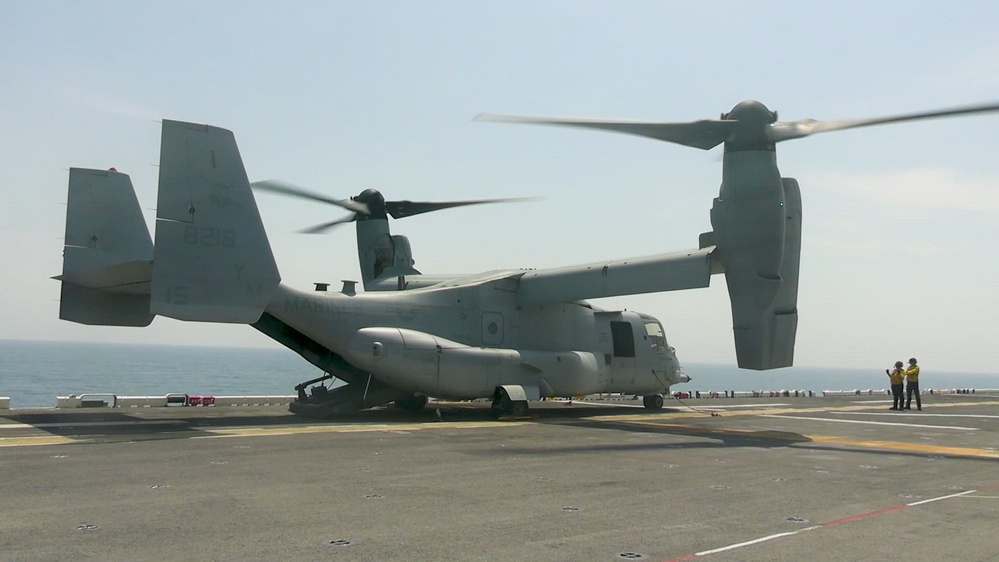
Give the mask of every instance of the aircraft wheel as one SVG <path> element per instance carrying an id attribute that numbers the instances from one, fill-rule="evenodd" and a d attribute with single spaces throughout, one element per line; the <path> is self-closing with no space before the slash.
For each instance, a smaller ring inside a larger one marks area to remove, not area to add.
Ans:
<path id="1" fill-rule="evenodd" d="M 664 400 L 662 394 L 651 395 L 643 396 L 643 404 L 646 409 L 653 410 L 658 410 L 662 408 L 664 404 Z"/>
<path id="2" fill-rule="evenodd" d="M 426 396 L 421 395 L 419 396 L 413 396 L 401 399 L 395 401 L 396 406 L 411 411 L 418 411 L 424 408 L 428 401 Z"/>
<path id="3" fill-rule="evenodd" d="M 512 403 L 510 410 L 510 413 L 515 417 L 524 417 L 528 415 L 529 407 L 527 401 L 517 401 Z"/>
<path id="4" fill-rule="evenodd" d="M 505 396 L 494 398 L 491 408 L 491 412 L 494 417 L 499 418 L 509 413 L 511 406 L 509 398 Z"/>

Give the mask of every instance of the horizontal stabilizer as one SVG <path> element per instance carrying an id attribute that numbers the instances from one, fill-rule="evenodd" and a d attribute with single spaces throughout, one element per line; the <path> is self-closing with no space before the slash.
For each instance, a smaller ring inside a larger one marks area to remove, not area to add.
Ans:
<path id="1" fill-rule="evenodd" d="M 53 278 L 78 286 L 105 291 L 110 293 L 129 294 L 149 294 L 152 264 L 151 260 L 139 260 L 86 270 L 76 270 Z"/>
<path id="2" fill-rule="evenodd" d="M 154 313 L 182 320 L 252 324 L 260 318 L 280 280 L 277 268 L 243 165 L 233 134 L 227 130 L 210 126 L 164 120 L 162 130 L 156 233 L 153 264 L 151 309 Z"/>
<path id="3" fill-rule="evenodd" d="M 99 325 L 146 326 L 154 319 L 149 309 L 150 262 L 153 254 L 152 242 L 129 176 L 112 170 L 71 168 L 69 178 L 63 271 L 56 279 L 62 281 L 59 318 L 84 324 Z"/>

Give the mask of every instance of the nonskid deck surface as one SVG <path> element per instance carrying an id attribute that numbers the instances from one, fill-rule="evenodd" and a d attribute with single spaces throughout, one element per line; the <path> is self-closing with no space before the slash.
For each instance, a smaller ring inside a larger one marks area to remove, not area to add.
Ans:
<path id="1" fill-rule="evenodd" d="M 536 421 L 494 421 L 485 404 L 438 404 L 416 414 L 390 409 L 367 411 L 331 422 L 305 420 L 279 408 L 188 408 L 72 410 L 12 410 L 0 415 L 0 559 L 99 559 L 562 560 L 684 559 L 737 560 L 992 560 L 999 557 L 999 538 L 992 529 L 999 515 L 999 396 L 946 395 L 925 397 L 923 411 L 893 412 L 883 397 L 785 398 L 700 400 L 688 401 L 699 413 L 670 400 L 661 412 L 646 412 L 639 402 L 531 403 Z"/>

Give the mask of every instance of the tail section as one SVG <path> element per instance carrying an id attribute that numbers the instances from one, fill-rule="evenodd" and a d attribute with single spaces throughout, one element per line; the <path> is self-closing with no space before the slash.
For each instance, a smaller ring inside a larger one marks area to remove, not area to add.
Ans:
<path id="1" fill-rule="evenodd" d="M 59 318 L 88 325 L 148 326 L 154 317 L 150 310 L 150 261 L 153 256 L 152 242 L 129 176 L 115 171 L 73 168 L 70 172 L 62 275 L 55 277 L 62 282 Z"/>
<path id="2" fill-rule="evenodd" d="M 281 280 L 232 132 L 216 127 L 164 120 L 162 131 L 157 217 L 151 288 L 151 309 L 153 313 L 183 320 L 253 324 L 259 319 Z"/>

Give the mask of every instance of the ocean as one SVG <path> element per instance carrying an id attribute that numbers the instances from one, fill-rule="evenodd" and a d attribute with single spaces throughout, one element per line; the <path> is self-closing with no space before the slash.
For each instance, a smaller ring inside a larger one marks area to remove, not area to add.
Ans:
<path id="1" fill-rule="evenodd" d="M 0 396 L 11 397 L 11 408 L 54 407 L 58 395 L 93 393 L 128 395 L 162 395 L 173 393 L 200 395 L 291 395 L 296 384 L 323 375 L 320 371 L 290 350 L 279 348 L 230 348 L 0 340 Z M 729 365 L 682 362 L 685 371 L 693 379 L 690 383 L 674 386 L 674 390 L 706 391 L 793 390 L 843 390 L 888 388 L 883 366 L 872 366 L 869 370 L 819 367 L 794 367 L 764 372 L 745 371 Z M 999 388 L 999 373 L 974 373 L 940 372 L 924 366 L 920 381 L 922 389 L 979 388 Z"/>

